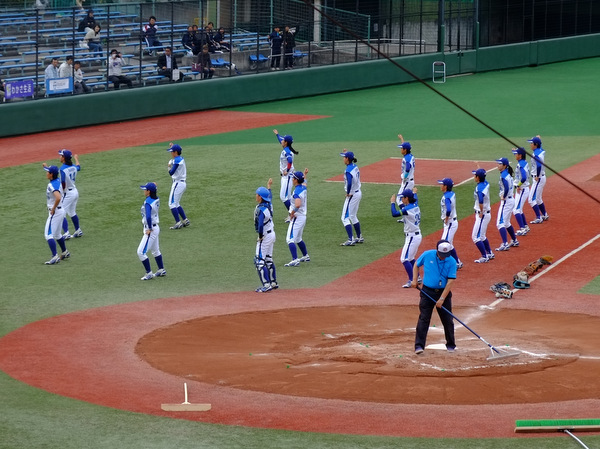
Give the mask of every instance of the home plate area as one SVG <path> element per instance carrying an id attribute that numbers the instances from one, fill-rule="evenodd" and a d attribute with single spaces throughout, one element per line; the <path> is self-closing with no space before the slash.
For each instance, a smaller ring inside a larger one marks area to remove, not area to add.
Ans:
<path id="1" fill-rule="evenodd" d="M 489 361 L 490 348 L 465 328 L 456 323 L 457 350 L 452 353 L 445 350 L 443 329 L 435 312 L 428 336 L 428 346 L 423 354 L 414 355 L 414 339 L 418 310 L 417 306 L 338 306 L 259 311 L 195 319 L 156 330 L 139 340 L 136 353 L 157 369 L 192 380 L 240 389 L 296 396 L 389 403 L 439 404 L 497 404 L 542 402 L 593 397 L 595 388 L 591 373 L 598 373 L 600 361 L 594 344 L 583 337 L 580 342 L 568 329 L 576 329 L 579 336 L 592 335 L 600 324 L 600 318 L 556 313 L 499 309 L 493 312 L 469 311 L 478 315 L 469 319 L 469 326 L 496 348 L 519 352 L 519 356 Z M 453 313 L 465 316 L 469 310 L 459 308 Z M 578 378 L 577 383 L 564 381 Z M 593 357 L 579 357 L 582 353 Z"/>

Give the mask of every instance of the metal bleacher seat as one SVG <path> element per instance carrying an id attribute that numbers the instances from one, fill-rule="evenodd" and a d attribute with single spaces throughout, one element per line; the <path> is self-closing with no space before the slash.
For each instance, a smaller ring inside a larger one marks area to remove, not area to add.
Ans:
<path id="1" fill-rule="evenodd" d="M 252 54 L 250 55 L 249 56 L 250 63 L 250 67 L 253 71 L 254 70 L 263 65 L 268 61 L 269 61 L 269 58 L 261 54 L 255 55 L 257 54 Z"/>

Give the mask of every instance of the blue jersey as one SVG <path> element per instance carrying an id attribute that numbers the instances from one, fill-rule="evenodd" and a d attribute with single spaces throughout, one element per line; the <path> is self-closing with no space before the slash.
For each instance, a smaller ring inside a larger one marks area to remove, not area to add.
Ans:
<path id="1" fill-rule="evenodd" d="M 274 227 L 272 216 L 272 207 L 271 203 L 267 202 L 260 202 L 256 207 L 254 213 L 254 223 L 256 232 L 258 233 L 260 238 L 267 232 L 272 231 Z"/>
<path id="2" fill-rule="evenodd" d="M 294 158 L 294 154 L 289 147 L 285 147 L 282 151 L 280 157 L 280 172 L 281 174 L 294 172 L 294 167 L 293 162 Z M 276 136 L 280 144 L 283 140 L 283 137 L 278 134 Z"/>
<path id="3" fill-rule="evenodd" d="M 159 223 L 159 214 L 158 216 L 160 202 L 158 198 L 154 199 L 147 197 L 141 209 L 142 218 L 142 222 L 145 228 L 151 228 Z"/>
<path id="4" fill-rule="evenodd" d="M 525 159 L 522 159 L 518 161 L 516 170 L 514 178 L 516 188 L 517 187 L 528 187 L 530 183 L 529 180 L 529 165 Z"/>
<path id="5" fill-rule="evenodd" d="M 186 181 L 186 165 L 184 159 L 179 155 L 173 159 L 173 164 L 169 172 L 172 178 L 173 182 Z"/>
<path id="6" fill-rule="evenodd" d="M 474 194 L 475 200 L 474 208 L 476 212 L 481 210 L 483 213 L 491 211 L 490 210 L 489 182 L 485 181 L 477 184 Z M 484 207 L 480 208 L 480 206 L 481 205 Z"/>
<path id="7" fill-rule="evenodd" d="M 393 217 L 403 216 L 404 230 L 405 233 L 413 233 L 420 232 L 420 209 L 418 205 L 418 200 L 415 194 L 415 201 L 416 202 L 401 206 L 399 212 L 396 208 L 396 204 L 391 202 L 391 212 Z"/>
<path id="8" fill-rule="evenodd" d="M 80 171 L 80 165 L 71 165 L 63 164 L 60 169 L 60 177 L 62 186 L 65 191 L 70 190 L 76 188 L 75 184 L 77 172 Z"/>
<path id="9" fill-rule="evenodd" d="M 295 211 L 295 215 L 302 215 L 306 216 L 307 212 L 307 189 L 305 185 L 297 185 L 294 189 L 292 197 L 295 199 L 301 199 L 301 204 L 297 211 Z"/>
<path id="10" fill-rule="evenodd" d="M 360 192 L 361 189 L 360 174 L 358 167 L 354 164 L 348 164 L 346 167 L 344 179 L 345 181 L 344 187 L 346 194 L 352 194 Z"/>
<path id="11" fill-rule="evenodd" d="M 403 180 L 414 180 L 415 162 L 415 158 L 411 153 L 407 153 L 402 160 L 402 174 Z"/>
<path id="12" fill-rule="evenodd" d="M 500 174 L 499 185 L 499 196 L 502 201 L 509 197 L 513 197 L 513 178 L 509 175 L 508 169 L 504 169 Z"/>
<path id="13" fill-rule="evenodd" d="M 456 194 L 452 191 L 448 191 L 443 194 L 441 201 L 441 219 L 443 220 L 447 217 L 451 219 L 457 219 L 456 204 Z"/>
<path id="14" fill-rule="evenodd" d="M 55 199 L 54 192 L 57 191 L 61 194 L 61 198 L 60 202 L 57 206 L 62 206 L 62 200 L 63 196 L 62 193 L 61 184 L 58 178 L 53 180 L 48 183 L 46 191 L 47 201 L 47 205 L 50 210 L 55 204 Z"/>
<path id="15" fill-rule="evenodd" d="M 531 173 L 532 177 L 540 177 L 545 175 L 545 169 L 544 165 L 545 159 L 545 150 L 541 147 L 535 149 L 533 153 L 533 157 L 531 169 Z"/>

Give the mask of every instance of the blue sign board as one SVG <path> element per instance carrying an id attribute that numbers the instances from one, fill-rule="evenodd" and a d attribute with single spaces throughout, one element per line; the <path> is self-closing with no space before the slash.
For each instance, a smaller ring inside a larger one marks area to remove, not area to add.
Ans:
<path id="1" fill-rule="evenodd" d="M 9 99 L 27 97 L 34 97 L 34 79 L 25 79 L 27 80 L 13 81 L 7 81 L 5 85 L 5 98 Z"/>
<path id="2" fill-rule="evenodd" d="M 47 79 L 45 85 L 46 83 L 46 94 L 48 95 L 65 93 L 69 93 L 73 91 L 73 77 L 68 77 L 66 78 L 61 78 Z"/>

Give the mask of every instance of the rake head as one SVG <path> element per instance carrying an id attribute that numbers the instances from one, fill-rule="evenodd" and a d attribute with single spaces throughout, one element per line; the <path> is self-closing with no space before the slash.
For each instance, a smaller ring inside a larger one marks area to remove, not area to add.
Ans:
<path id="1" fill-rule="evenodd" d="M 509 351 L 502 349 L 496 348 L 492 346 L 490 346 L 491 355 L 485 360 L 492 361 L 494 361 L 501 360 L 513 357 L 518 357 L 521 353 L 518 351 Z"/>

